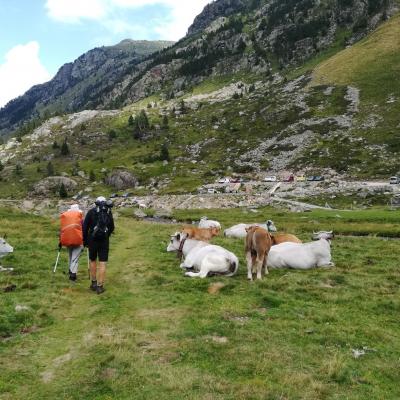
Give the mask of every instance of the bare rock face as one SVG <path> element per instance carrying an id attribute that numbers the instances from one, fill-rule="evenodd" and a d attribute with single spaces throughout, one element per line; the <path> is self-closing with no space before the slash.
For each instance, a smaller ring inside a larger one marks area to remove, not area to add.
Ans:
<path id="1" fill-rule="evenodd" d="M 138 184 L 138 182 L 137 178 L 127 171 L 114 171 L 113 173 L 106 178 L 106 184 L 112 186 L 118 190 L 133 188 Z"/>
<path id="2" fill-rule="evenodd" d="M 68 193 L 76 188 L 77 184 L 74 180 L 67 177 L 61 176 L 53 176 L 44 179 L 38 182 L 33 188 L 34 194 L 38 195 L 42 195 L 46 196 L 59 190 L 60 186 L 63 184 Z"/>

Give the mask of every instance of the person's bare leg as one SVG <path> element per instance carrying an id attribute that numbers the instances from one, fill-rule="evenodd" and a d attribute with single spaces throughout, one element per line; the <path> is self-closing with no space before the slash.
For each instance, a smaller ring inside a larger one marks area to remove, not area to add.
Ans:
<path id="1" fill-rule="evenodd" d="M 90 261 L 90 272 L 91 280 L 93 281 L 97 281 L 97 262 L 95 261 Z"/>
<path id="2" fill-rule="evenodd" d="M 103 286 L 104 284 L 106 272 L 106 262 L 99 262 L 99 266 L 98 269 L 99 273 L 98 284 L 99 286 Z"/>

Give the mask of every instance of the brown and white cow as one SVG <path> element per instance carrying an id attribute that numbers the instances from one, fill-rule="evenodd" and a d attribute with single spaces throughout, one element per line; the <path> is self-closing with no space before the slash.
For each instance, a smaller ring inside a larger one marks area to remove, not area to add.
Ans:
<path id="1" fill-rule="evenodd" d="M 264 229 L 257 226 L 251 226 L 246 228 L 247 235 L 245 242 L 245 250 L 247 263 L 248 273 L 248 279 L 253 281 L 253 274 L 256 273 L 258 279 L 262 279 L 262 268 L 265 267 L 265 273 L 268 274 L 267 263 L 268 254 L 271 248 L 272 244 L 272 238 L 269 232 Z"/>
<path id="2" fill-rule="evenodd" d="M 272 236 L 272 245 L 277 245 L 283 243 L 289 242 L 296 243 L 302 243 L 302 241 L 294 235 L 293 234 L 277 233 L 270 236 Z"/>
<path id="3" fill-rule="evenodd" d="M 187 238 L 201 241 L 208 242 L 215 236 L 217 236 L 220 232 L 218 228 L 214 227 L 208 228 L 201 228 L 189 226 L 184 226 L 181 231 L 183 234 L 187 235 Z"/>

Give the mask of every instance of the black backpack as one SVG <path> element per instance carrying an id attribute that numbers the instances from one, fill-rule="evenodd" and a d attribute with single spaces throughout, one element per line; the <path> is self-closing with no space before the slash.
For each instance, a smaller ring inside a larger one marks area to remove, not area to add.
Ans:
<path id="1" fill-rule="evenodd" d="M 98 206 L 96 209 L 96 224 L 93 229 L 92 234 L 93 241 L 94 240 L 99 241 L 107 239 L 109 236 L 109 225 L 110 219 L 109 214 L 111 211 L 108 207 L 104 206 Z"/>

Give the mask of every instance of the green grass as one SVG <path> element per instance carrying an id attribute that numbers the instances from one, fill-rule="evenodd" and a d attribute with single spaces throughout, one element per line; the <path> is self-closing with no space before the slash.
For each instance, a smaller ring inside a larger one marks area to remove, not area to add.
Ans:
<path id="1" fill-rule="evenodd" d="M 0 294 L 0 399 L 235 399 L 397 399 L 400 395 L 398 383 L 400 354 L 398 316 L 400 310 L 398 257 L 400 241 L 384 241 L 376 237 L 360 238 L 337 237 L 332 245 L 336 268 L 307 271 L 273 271 L 261 282 L 250 283 L 246 280 L 242 241 L 219 238 L 215 240 L 240 256 L 241 267 L 236 278 L 183 279 L 175 255 L 164 252 L 169 236 L 178 227 L 138 222 L 122 216 L 116 220 L 117 232 L 113 238 L 107 281 L 107 291 L 102 297 L 89 292 L 84 258 L 81 262 L 78 284 L 69 284 L 65 274 L 65 253 L 55 277 L 51 271 L 56 254 L 57 221 L 0 209 L 3 230 L 7 231 L 16 252 L 2 264 L 15 266 L 15 273 L 0 273 L 0 290 L 11 283 L 18 285 L 15 291 Z M 183 220 L 194 219 L 204 214 L 220 219 L 225 226 L 238 222 L 260 220 L 272 217 L 281 230 L 294 232 L 305 240 L 313 229 L 333 229 L 343 233 L 347 226 L 368 230 L 371 235 L 398 230 L 399 214 L 383 210 L 342 213 L 318 211 L 304 214 L 290 214 L 265 208 L 256 215 L 245 210 L 237 210 L 177 211 L 175 216 Z M 351 349 L 364 347 L 375 349 L 359 359 L 353 359 Z M 212 295 L 207 292 L 209 285 L 218 281 L 226 284 L 218 294 Z M 30 310 L 20 313 L 15 311 L 15 305 L 26 305 Z M 226 338 L 226 343 L 218 343 L 218 338 Z"/>

